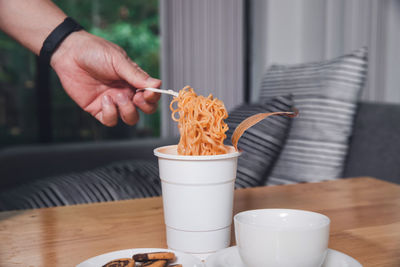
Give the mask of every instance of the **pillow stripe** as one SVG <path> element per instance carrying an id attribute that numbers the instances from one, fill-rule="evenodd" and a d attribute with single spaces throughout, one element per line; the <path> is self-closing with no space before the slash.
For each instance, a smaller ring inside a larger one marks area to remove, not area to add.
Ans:
<path id="1" fill-rule="evenodd" d="M 296 152 L 292 150 L 291 152 L 286 154 L 286 159 L 304 163 L 312 163 L 319 164 L 322 166 L 338 166 L 337 162 L 339 162 L 336 160 L 340 160 L 343 158 L 339 155 L 328 155 L 324 153 L 315 153 L 311 156 L 310 153 L 304 153 L 307 151 L 297 152 Z"/>
<path id="2" fill-rule="evenodd" d="M 320 86 L 320 82 L 325 82 L 329 81 L 334 82 L 348 86 L 363 85 L 365 79 L 367 74 L 366 54 L 366 50 L 364 50 L 363 55 L 355 60 L 344 57 L 339 58 L 342 60 L 327 61 L 323 64 L 317 64 L 313 63 L 305 64 L 300 64 L 300 66 L 281 66 L 275 65 L 270 68 L 264 77 L 261 85 L 262 87 L 260 95 L 261 99 L 266 98 L 274 97 L 278 95 L 293 94 L 315 94 L 315 90 Z M 321 75 L 325 75 L 322 79 Z"/>
<path id="3" fill-rule="evenodd" d="M 358 79 L 363 78 L 367 75 L 367 71 L 363 66 L 359 65 L 341 65 L 333 67 L 325 67 L 315 66 L 303 71 L 299 70 L 293 71 L 289 69 L 285 68 L 276 68 L 276 66 L 272 66 L 269 70 L 273 73 L 267 73 L 262 81 L 262 85 L 280 86 L 291 85 L 297 82 L 300 82 L 300 85 L 313 85 L 313 80 L 318 79 L 321 74 L 328 73 L 332 75 L 340 80 L 342 76 L 343 77 L 350 80 L 350 82 L 359 83 Z M 282 85 L 282 79 L 286 79 L 289 74 L 290 76 L 290 80 L 283 81 Z"/>

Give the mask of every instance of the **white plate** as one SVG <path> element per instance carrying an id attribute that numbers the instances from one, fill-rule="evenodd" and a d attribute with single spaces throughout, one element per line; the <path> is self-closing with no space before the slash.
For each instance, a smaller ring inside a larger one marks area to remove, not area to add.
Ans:
<path id="1" fill-rule="evenodd" d="M 177 259 L 174 263 L 181 264 L 185 267 L 204 267 L 203 263 L 197 258 L 191 255 L 180 252 L 177 252 L 172 250 L 156 248 L 142 248 L 140 249 L 131 249 L 116 251 L 108 253 L 93 257 L 77 265 L 76 267 L 100 267 L 113 260 L 121 258 L 131 258 L 134 254 L 152 252 L 165 251 L 169 251 L 175 253 Z"/>
<path id="2" fill-rule="evenodd" d="M 220 251 L 208 257 L 206 261 L 206 267 L 245 267 L 241 260 L 236 246 L 234 246 Z M 324 263 L 321 267 L 362 267 L 361 264 L 351 257 L 343 253 L 330 249 L 328 249 L 328 253 Z"/>

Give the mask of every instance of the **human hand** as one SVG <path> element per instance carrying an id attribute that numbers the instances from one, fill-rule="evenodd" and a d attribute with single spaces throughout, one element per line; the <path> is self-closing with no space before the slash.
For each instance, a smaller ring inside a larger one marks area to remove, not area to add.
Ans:
<path id="1" fill-rule="evenodd" d="M 139 120 L 139 114 L 136 108 L 137 107 L 146 113 L 150 114 L 156 111 L 160 94 L 148 91 L 138 92 L 135 90 L 147 87 L 154 87 L 158 88 L 161 84 L 160 80 L 152 78 L 127 56 L 124 50 L 118 46 L 101 38 L 88 33 L 84 31 L 79 31 L 71 34 L 63 41 L 52 56 L 51 60 L 51 64 L 60 79 L 62 85 L 70 97 L 83 109 L 88 112 L 106 126 L 116 126 L 119 116 L 127 125 L 133 125 Z"/>

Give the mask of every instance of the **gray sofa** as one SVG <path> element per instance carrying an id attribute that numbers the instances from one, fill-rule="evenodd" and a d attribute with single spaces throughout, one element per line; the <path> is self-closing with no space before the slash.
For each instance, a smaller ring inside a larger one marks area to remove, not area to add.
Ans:
<path id="1" fill-rule="evenodd" d="M 114 162 L 143 160 L 148 161 L 157 161 L 153 153 L 153 149 L 159 146 L 178 143 L 176 138 L 171 139 L 150 139 L 126 141 L 119 141 L 95 143 L 81 143 L 50 145 L 38 145 L 8 148 L 0 151 L 0 194 L 16 188 L 32 181 L 73 172 L 78 173 L 104 166 Z M 347 157 L 342 177 L 371 176 L 380 179 L 400 184 L 400 105 L 362 102 L 358 104 L 358 110 L 355 118 L 353 132 Z"/>
<path id="2" fill-rule="evenodd" d="M 390 104 L 366 103 L 359 103 L 357 112 L 354 123 L 353 132 L 350 142 L 350 146 L 347 157 L 345 166 L 342 177 L 369 176 L 395 183 L 400 184 L 400 105 Z"/>

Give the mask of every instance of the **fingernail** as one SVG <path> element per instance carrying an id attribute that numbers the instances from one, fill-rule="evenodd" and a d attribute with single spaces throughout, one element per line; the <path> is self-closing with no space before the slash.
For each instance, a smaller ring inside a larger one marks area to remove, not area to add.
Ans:
<path id="1" fill-rule="evenodd" d="M 112 100 L 110 96 L 106 95 L 103 95 L 102 99 L 102 103 L 105 105 L 110 105 L 112 104 Z"/>
<path id="2" fill-rule="evenodd" d="M 156 78 L 149 77 L 147 80 L 147 84 L 153 84 L 158 83 L 161 81 L 158 79 L 154 79 Z"/>
<path id="3" fill-rule="evenodd" d="M 125 94 L 121 93 L 118 93 L 117 96 L 117 102 L 120 104 L 124 105 L 128 103 L 128 98 Z"/>

